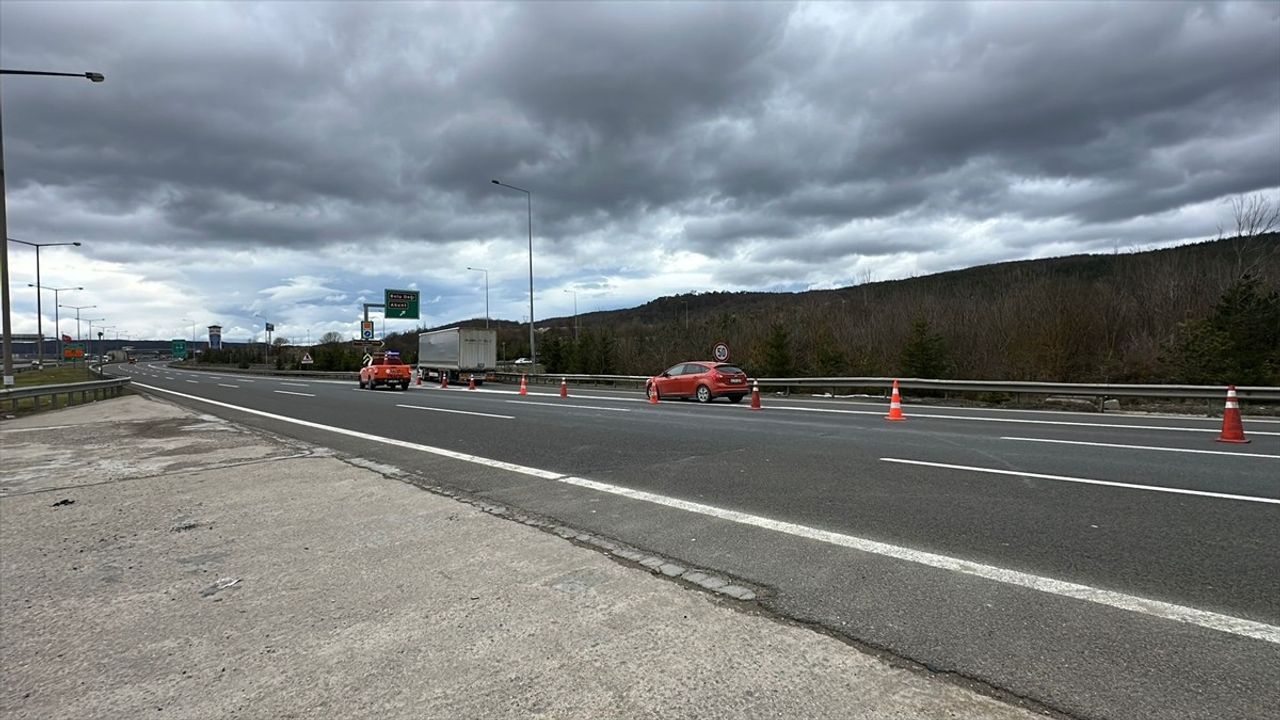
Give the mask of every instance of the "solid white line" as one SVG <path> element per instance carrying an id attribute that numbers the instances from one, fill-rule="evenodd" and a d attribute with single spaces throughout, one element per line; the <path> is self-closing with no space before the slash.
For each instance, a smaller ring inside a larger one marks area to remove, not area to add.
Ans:
<path id="1" fill-rule="evenodd" d="M 943 555 L 925 552 L 768 518 L 575 477 L 563 477 L 558 481 L 625 497 L 848 548 L 1071 598 L 1078 599 L 1215 630 L 1280 644 L 1280 627 L 1192 608 L 983 564 Z"/>
<path id="2" fill-rule="evenodd" d="M 149 385 L 138 383 L 138 387 L 181 397 L 215 406 L 279 421 L 397 447 L 405 448 L 454 459 L 545 479 L 558 479 L 562 474 L 435 447 L 418 444 L 294 418 L 249 408 Z"/>
<path id="3" fill-rule="evenodd" d="M 621 408 L 613 408 L 594 406 L 587 406 L 571 404 L 551 402 L 543 402 L 524 400 L 506 400 L 507 403 L 526 405 L 533 405 L 557 407 L 622 412 L 631 412 L 631 409 Z"/>
<path id="4" fill-rule="evenodd" d="M 220 387 L 224 387 L 228 388 L 239 389 L 239 386 L 237 385 L 222 383 L 220 383 L 216 384 Z"/>
<path id="5" fill-rule="evenodd" d="M 514 416 L 467 411 L 411 405 L 397 404 L 396 406 L 402 408 L 424 410 L 448 413 L 503 419 L 515 419 Z"/>
<path id="6" fill-rule="evenodd" d="M 299 396 L 311 397 L 315 397 L 315 394 L 287 391 L 277 390 L 273 390 L 274 393 L 290 395 Z"/>
<path id="7" fill-rule="evenodd" d="M 138 384 L 143 388 L 270 419 L 389 445 L 578 486 L 633 499 L 874 554 L 1070 598 L 1077 599 L 1280 645 L 1280 627 L 1197 609 L 940 555 L 698 503 L 453 451 L 288 417 L 143 384 Z"/>
<path id="8" fill-rule="evenodd" d="M 1047 474 L 970 466 L 914 460 L 883 457 L 879 459 L 886 462 L 992 474 L 1041 479 L 1155 492 L 1188 495 L 1280 505 L 1280 499 L 1222 493 L 1108 481 Z"/>
<path id="9" fill-rule="evenodd" d="M 1216 450 L 1195 449 L 1137 445 L 1104 443 L 1037 438 L 1015 437 L 1004 436 L 1002 440 L 1087 446 L 1171 452 L 1247 457 L 1273 459 L 1280 459 L 1280 455 L 1256 453 L 1236 452 Z"/>

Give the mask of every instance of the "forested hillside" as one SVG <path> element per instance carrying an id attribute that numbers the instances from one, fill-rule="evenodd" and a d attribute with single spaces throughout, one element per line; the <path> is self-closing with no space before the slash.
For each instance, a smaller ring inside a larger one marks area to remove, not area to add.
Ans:
<path id="1" fill-rule="evenodd" d="M 1123 382 L 1221 382 L 1280 385 L 1280 235 L 1273 233 L 1136 253 L 1074 256 L 997 264 L 903 280 L 871 283 L 835 290 L 790 294 L 714 292 L 665 297 L 632 309 L 581 315 L 580 341 L 573 343 L 573 318 L 558 318 L 539 323 L 540 357 L 552 372 L 652 373 L 682 359 L 708 358 L 712 344 L 723 339 L 732 346 L 734 360 L 759 376 L 844 375 Z M 501 331 L 510 357 L 527 352 L 527 326 L 505 325 Z"/>
<path id="2" fill-rule="evenodd" d="M 1233 383 L 1241 385 L 1280 385 L 1280 233 L 1265 233 L 1142 252 L 1076 256 L 1002 263 L 914 278 L 802 293 L 707 292 L 660 298 L 636 308 L 580 315 L 580 335 L 575 342 L 572 316 L 538 321 L 538 358 L 548 372 L 653 374 L 680 360 L 709 359 L 712 345 L 721 340 L 732 346 L 732 360 L 755 376 L 879 376 L 1059 381 Z M 356 369 L 361 355 L 347 342 L 313 347 L 314 369 Z M 501 360 L 528 356 L 528 325 L 496 320 Z M 417 331 L 386 337 L 387 346 L 415 360 Z M 274 359 L 292 366 L 301 354 L 287 348 Z M 262 361 L 226 353 L 215 362 Z M 482 318 L 453 324 L 483 328 Z"/>

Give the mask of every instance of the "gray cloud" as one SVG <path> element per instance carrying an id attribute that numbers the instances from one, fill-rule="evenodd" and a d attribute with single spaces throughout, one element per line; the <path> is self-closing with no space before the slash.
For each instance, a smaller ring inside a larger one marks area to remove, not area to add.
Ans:
<path id="1" fill-rule="evenodd" d="M 414 281 L 435 285 L 460 316 L 475 312 L 474 284 L 460 268 L 481 263 L 496 267 L 493 294 L 507 315 L 520 311 L 525 224 L 522 196 L 488 184 L 495 177 L 533 190 L 539 288 L 610 288 L 615 305 L 722 282 L 726 289 L 829 285 L 879 267 L 879 278 L 986 261 L 1214 235 L 1226 195 L 1280 190 L 1280 7 L 1272 3 L 808 4 L 754 3 L 299 4 L 69 3 L 7 2 L 0 6 L 0 64 L 9 68 L 98 69 L 109 76 L 106 84 L 5 78 L 6 162 L 11 234 L 86 241 L 82 256 L 151 283 L 157 271 L 137 258 L 160 252 L 197 287 L 223 261 L 242 297 L 300 306 L 316 300 L 278 291 L 303 277 L 326 289 L 319 299 L 356 296 L 358 287 Z M 388 268 L 348 268 L 371 241 L 401 260 Z M 660 258 L 684 251 L 702 257 L 676 276 Z M 243 272 L 245 254 L 283 264 Z"/>

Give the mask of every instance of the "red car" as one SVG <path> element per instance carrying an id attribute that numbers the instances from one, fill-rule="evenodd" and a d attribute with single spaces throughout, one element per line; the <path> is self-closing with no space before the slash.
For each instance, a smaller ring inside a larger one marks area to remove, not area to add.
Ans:
<path id="1" fill-rule="evenodd" d="M 732 403 L 740 402 L 750 391 L 747 375 L 738 367 L 725 363 L 696 361 L 676 364 L 661 374 L 648 380 L 646 384 L 646 395 L 651 397 L 656 394 L 660 399 L 693 397 L 704 404 L 717 397 L 727 397 Z"/>

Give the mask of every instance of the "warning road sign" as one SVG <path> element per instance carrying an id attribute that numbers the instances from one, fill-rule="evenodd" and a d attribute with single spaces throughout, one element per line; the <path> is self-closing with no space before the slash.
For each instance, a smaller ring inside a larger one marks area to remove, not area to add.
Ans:
<path id="1" fill-rule="evenodd" d="M 308 364 L 313 364 L 313 360 L 309 353 L 304 353 L 304 354 L 300 362 L 305 365 Z"/>

